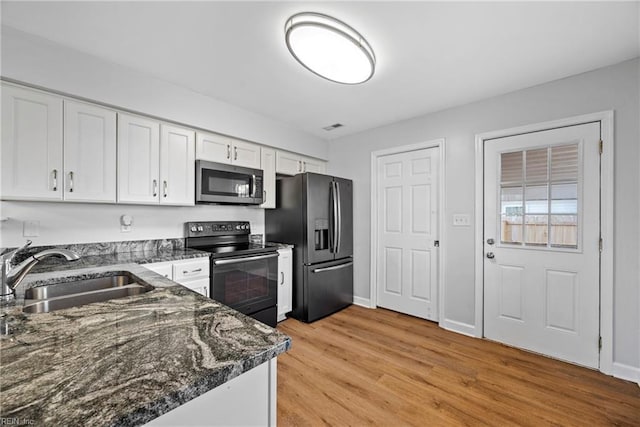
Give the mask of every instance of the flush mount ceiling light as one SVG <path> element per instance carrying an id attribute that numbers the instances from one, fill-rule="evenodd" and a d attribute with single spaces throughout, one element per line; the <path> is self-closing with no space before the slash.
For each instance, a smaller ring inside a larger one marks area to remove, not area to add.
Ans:
<path id="1" fill-rule="evenodd" d="M 358 84 L 369 80 L 373 75 L 375 68 L 376 61 L 374 53 L 370 45 L 356 30 L 344 23 L 332 17 L 322 14 L 310 12 L 305 12 L 290 16 L 285 25 L 285 36 L 287 47 L 296 60 L 312 72 L 328 80 L 345 84 Z"/>

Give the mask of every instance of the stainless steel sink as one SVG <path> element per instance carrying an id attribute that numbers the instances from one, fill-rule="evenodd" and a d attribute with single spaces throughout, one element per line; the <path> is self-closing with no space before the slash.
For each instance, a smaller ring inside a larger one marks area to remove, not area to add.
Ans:
<path id="1" fill-rule="evenodd" d="M 25 304 L 22 312 L 29 313 L 42 313 L 99 302 L 140 294 L 150 291 L 153 287 L 136 283 L 130 276 L 119 274 L 111 276 L 60 283 L 28 289 L 25 293 Z"/>

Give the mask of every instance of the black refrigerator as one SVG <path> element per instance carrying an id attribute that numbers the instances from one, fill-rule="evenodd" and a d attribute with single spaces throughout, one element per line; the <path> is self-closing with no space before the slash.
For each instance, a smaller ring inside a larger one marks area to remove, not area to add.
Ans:
<path id="1" fill-rule="evenodd" d="M 265 210 L 265 234 L 268 241 L 293 244 L 293 309 L 291 315 L 295 318 L 305 322 L 312 322 L 342 309 L 353 303 L 353 196 L 351 180 L 314 173 L 305 173 L 290 177 L 279 178 L 276 183 L 276 209 Z"/>

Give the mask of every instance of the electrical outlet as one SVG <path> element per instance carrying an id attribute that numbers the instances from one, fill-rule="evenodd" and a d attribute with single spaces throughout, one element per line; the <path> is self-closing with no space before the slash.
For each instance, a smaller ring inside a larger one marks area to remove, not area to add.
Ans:
<path id="1" fill-rule="evenodd" d="M 132 216 L 128 215 L 121 215 L 120 220 L 121 232 L 130 232 L 132 228 L 133 218 Z"/>
<path id="2" fill-rule="evenodd" d="M 470 226 L 470 215 L 468 214 L 454 214 L 453 217 L 453 226 Z"/>
<path id="3" fill-rule="evenodd" d="M 32 220 L 28 220 L 23 222 L 23 237 L 38 237 L 40 234 L 40 225 L 39 221 Z"/>

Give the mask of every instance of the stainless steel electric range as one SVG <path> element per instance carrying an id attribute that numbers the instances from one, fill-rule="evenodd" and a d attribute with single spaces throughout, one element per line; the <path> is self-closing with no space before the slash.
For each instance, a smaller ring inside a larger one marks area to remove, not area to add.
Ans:
<path id="1" fill-rule="evenodd" d="M 218 221 L 210 222 L 185 222 L 186 244 L 188 248 L 196 249 L 210 253 L 211 270 L 210 287 L 210 297 L 272 327 L 277 325 L 277 286 L 278 256 L 277 247 L 251 243 L 249 237 L 251 223 L 239 221 L 223 222 Z"/>

